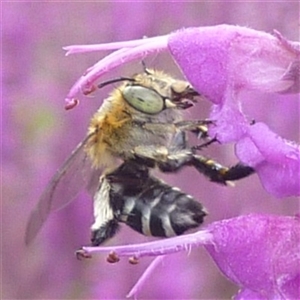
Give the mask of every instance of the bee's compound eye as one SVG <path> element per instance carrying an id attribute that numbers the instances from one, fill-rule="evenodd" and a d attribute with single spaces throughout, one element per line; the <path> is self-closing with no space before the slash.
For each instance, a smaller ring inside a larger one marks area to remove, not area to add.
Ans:
<path id="1" fill-rule="evenodd" d="M 124 98 L 131 106 L 137 110 L 146 114 L 157 114 L 161 112 L 165 107 L 164 102 L 164 100 L 159 94 L 152 90 L 148 88 L 140 86 L 126 86 L 123 91 L 122 93 Z"/>

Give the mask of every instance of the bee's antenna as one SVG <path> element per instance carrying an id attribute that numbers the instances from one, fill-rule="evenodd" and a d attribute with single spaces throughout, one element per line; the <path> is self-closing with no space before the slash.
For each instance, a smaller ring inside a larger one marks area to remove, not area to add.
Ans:
<path id="1" fill-rule="evenodd" d="M 148 71 L 150 70 L 148 69 L 144 60 L 141 61 L 143 67 L 144 73 L 147 73 L 145 74 L 149 75 L 152 74 Z"/>
<path id="2" fill-rule="evenodd" d="M 117 78 L 106 81 L 99 84 L 98 83 L 98 88 L 102 88 L 107 85 L 117 82 L 124 81 L 129 81 L 134 82 L 135 80 L 135 79 L 128 77 L 119 77 L 121 78 Z"/>

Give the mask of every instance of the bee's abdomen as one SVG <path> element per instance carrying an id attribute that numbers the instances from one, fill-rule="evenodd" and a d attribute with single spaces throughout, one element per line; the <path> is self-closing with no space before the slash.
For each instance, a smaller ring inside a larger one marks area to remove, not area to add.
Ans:
<path id="1" fill-rule="evenodd" d="M 169 237 L 183 234 L 186 231 L 192 228 L 198 227 L 203 221 L 203 219 L 207 213 L 202 205 L 191 196 L 183 193 L 178 189 L 167 185 L 159 181 L 155 180 L 154 184 L 150 185 L 138 195 L 127 197 L 124 194 L 124 205 L 121 214 L 121 221 L 125 223 L 133 229 L 145 235 L 161 237 Z"/>

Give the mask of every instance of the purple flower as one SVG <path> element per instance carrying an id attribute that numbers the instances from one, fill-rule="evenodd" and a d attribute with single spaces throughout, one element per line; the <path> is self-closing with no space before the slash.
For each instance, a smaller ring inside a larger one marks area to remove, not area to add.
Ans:
<path id="1" fill-rule="evenodd" d="M 264 123 L 249 119 L 243 111 L 243 99 L 246 91 L 264 93 L 299 93 L 299 43 L 289 42 L 277 32 L 272 35 L 247 28 L 227 25 L 221 25 L 212 27 L 189 28 L 164 36 L 142 40 L 90 46 L 66 46 L 67 54 L 100 50 L 118 50 L 107 56 L 86 71 L 69 92 L 66 103 L 71 103 L 79 90 L 86 92 L 93 91 L 94 82 L 104 74 L 122 64 L 158 51 L 168 50 L 186 77 L 199 92 L 212 103 L 210 117 L 215 123 L 210 129 L 210 134 L 222 143 L 234 142 L 237 156 L 244 164 L 254 167 L 264 187 L 269 193 L 278 197 L 300 195 L 299 180 L 300 152 L 299 145 L 279 137 Z M 299 257 L 300 250 L 299 219 L 290 217 L 263 215 L 249 215 L 212 223 L 207 229 L 192 234 L 152 243 L 115 247 L 83 248 L 83 256 L 96 252 L 113 252 L 109 258 L 112 262 L 118 256 L 132 256 L 132 260 L 145 256 L 163 255 L 184 250 L 189 250 L 196 246 L 204 245 L 224 275 L 241 287 L 236 299 L 286 299 L 299 297 L 298 287 L 300 278 Z M 128 295 L 136 295 L 145 280 L 162 258 L 155 260 Z M 259 99 L 250 99 L 254 103 Z"/>
<path id="2" fill-rule="evenodd" d="M 234 299 L 300 299 L 300 223 L 299 216 L 293 217 L 253 214 L 215 222 L 211 224 L 204 230 L 178 237 L 142 244 L 113 247 L 83 247 L 85 255 L 102 252 L 107 253 L 113 252 L 115 256 L 121 257 L 123 256 L 139 258 L 146 256 L 159 256 L 153 262 L 128 295 L 135 296 L 141 289 L 144 282 L 159 264 L 162 259 L 167 259 L 165 255 L 182 251 L 195 251 L 195 247 L 204 246 L 215 262 L 226 277 L 234 282 L 239 286 L 240 290 Z M 198 267 L 201 271 L 201 262 Z"/>
<path id="3" fill-rule="evenodd" d="M 300 158 L 300 147 L 296 144 L 278 136 L 265 124 L 251 120 L 244 114 L 242 104 L 244 91 L 257 91 L 265 93 L 299 93 L 299 65 L 300 43 L 286 41 L 276 30 L 273 35 L 243 27 L 227 25 L 218 26 L 184 29 L 166 36 L 126 42 L 90 46 L 73 46 L 65 47 L 67 54 L 90 51 L 119 49 L 101 60 L 87 71 L 76 83 L 70 91 L 66 100 L 69 107 L 78 91 L 94 91 L 93 83 L 104 74 L 116 67 L 132 60 L 144 57 L 151 53 L 169 49 L 170 53 L 192 85 L 209 100 L 213 103 L 210 116 L 215 123 L 210 130 L 211 136 L 216 137 L 220 143 L 236 142 L 236 155 L 241 161 L 255 169 L 264 187 L 269 193 L 278 197 L 295 196 L 300 195 L 300 182 L 299 178 Z M 260 101 L 252 98 L 251 102 Z"/>
<path id="4" fill-rule="evenodd" d="M 244 114 L 242 108 L 242 90 L 256 90 L 268 93 L 299 93 L 299 54 L 300 44 L 288 42 L 276 32 L 275 36 L 245 28 L 222 25 L 200 29 L 194 28 L 180 31 L 170 36 L 168 45 L 173 56 L 190 82 L 209 99 L 214 103 L 210 118 L 216 120 L 216 126 L 211 130 L 211 134 L 216 136 L 220 142 L 237 142 L 236 149 L 236 154 L 241 161 L 255 168 L 266 190 L 277 197 L 300 195 L 299 169 L 300 165 L 300 146 L 281 138 L 272 132 L 266 125 L 261 123 L 251 124 Z M 252 98 L 253 102 L 258 100 Z"/>

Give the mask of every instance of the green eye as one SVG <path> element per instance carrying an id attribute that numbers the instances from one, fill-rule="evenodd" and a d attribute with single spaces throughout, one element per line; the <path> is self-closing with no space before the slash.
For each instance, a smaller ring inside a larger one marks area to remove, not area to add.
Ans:
<path id="1" fill-rule="evenodd" d="M 123 91 L 122 93 L 124 98 L 131 106 L 137 110 L 146 114 L 157 114 L 161 112 L 164 108 L 165 104 L 164 105 L 164 100 L 159 94 L 152 90 L 141 86 L 126 86 Z"/>

